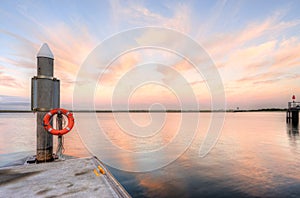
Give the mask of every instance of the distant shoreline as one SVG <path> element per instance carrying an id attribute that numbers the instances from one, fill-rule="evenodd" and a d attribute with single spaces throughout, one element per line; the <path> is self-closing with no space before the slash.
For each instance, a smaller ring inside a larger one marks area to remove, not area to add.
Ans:
<path id="1" fill-rule="evenodd" d="M 70 112 L 74 112 L 91 113 L 97 112 L 96 113 L 142 113 L 165 113 L 163 112 L 170 113 L 202 113 L 221 112 L 233 113 L 242 112 L 280 112 L 287 111 L 287 109 L 273 108 L 267 108 L 265 109 L 243 110 L 197 110 L 167 110 L 163 111 L 159 110 L 93 110 L 95 111 L 89 110 L 74 110 Z M 0 110 L 0 113 L 34 113 L 33 111 L 29 110 Z"/>

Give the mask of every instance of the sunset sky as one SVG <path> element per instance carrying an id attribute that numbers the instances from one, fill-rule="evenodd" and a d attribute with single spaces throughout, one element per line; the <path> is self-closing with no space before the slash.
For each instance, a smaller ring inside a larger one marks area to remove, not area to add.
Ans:
<path id="1" fill-rule="evenodd" d="M 43 43 L 48 43 L 55 57 L 55 76 L 61 80 L 61 107 L 72 108 L 73 89 L 81 66 L 91 52 L 106 39 L 123 31 L 134 28 L 150 26 L 168 28 L 182 33 L 196 41 L 204 49 L 216 66 L 223 82 L 227 105 L 227 109 L 249 109 L 278 107 L 285 108 L 293 93 L 300 98 L 300 1 L 275 0 L 253 1 L 199 1 L 195 0 L 187 1 L 119 1 L 115 0 L 105 1 L 54 0 L 50 1 L 22 0 L 2 0 L 0 7 L 0 109 L 30 109 L 30 87 L 31 78 L 36 75 L 36 54 Z M 135 92 L 131 93 L 130 98 L 120 96 L 113 102 L 116 108 L 120 108 L 128 102 L 131 108 L 146 109 L 160 104 L 168 108 L 178 108 L 178 99 L 177 95 L 184 94 L 184 87 L 178 92 L 168 89 L 168 85 L 178 82 L 173 71 L 175 71 L 188 82 L 188 87 L 192 89 L 200 105 L 200 109 L 210 109 L 210 90 L 207 86 L 203 77 L 196 72 L 190 64 L 170 52 L 157 49 L 143 49 L 124 54 L 116 59 L 102 76 L 95 91 L 95 106 L 99 109 L 110 109 L 112 96 L 117 85 L 129 72 L 133 72 L 137 76 L 142 76 L 146 73 L 155 82 L 135 85 Z M 173 69 L 158 66 L 159 62 Z M 188 99 L 183 99 L 182 103 L 189 103 Z M 99 63 L 94 63 L 100 68 Z"/>

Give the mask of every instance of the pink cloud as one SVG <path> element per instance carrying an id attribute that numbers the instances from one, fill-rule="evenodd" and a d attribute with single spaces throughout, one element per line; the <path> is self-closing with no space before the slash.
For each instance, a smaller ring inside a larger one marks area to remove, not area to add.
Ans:
<path id="1" fill-rule="evenodd" d="M 0 72 L 0 86 L 18 88 L 23 87 L 23 85 L 18 82 L 17 79 L 16 79 L 11 76 L 7 75 L 2 72 Z"/>
<path id="2" fill-rule="evenodd" d="M 112 86 L 125 74 L 131 69 L 135 67 L 139 62 L 139 56 L 138 54 L 134 52 L 130 52 L 121 56 L 110 65 L 106 68 L 105 67 L 106 70 L 102 72 L 101 77 L 99 80 L 99 83 L 101 83 L 103 87 L 104 86 Z"/>
<path id="3" fill-rule="evenodd" d="M 179 31 L 188 33 L 190 31 L 191 17 L 191 12 L 190 8 L 188 4 L 183 4 L 174 2 L 171 7 L 170 4 L 168 7 L 174 15 L 171 17 L 165 17 L 160 14 L 151 11 L 143 5 L 136 2 L 132 3 L 128 2 L 127 1 L 125 6 L 123 1 L 113 0 L 115 1 L 110 1 L 112 9 L 113 24 L 128 23 L 132 24 L 136 26 L 157 26 L 157 24 L 164 27 L 175 29 Z"/>
<path id="4" fill-rule="evenodd" d="M 300 20 L 288 21 L 287 22 L 281 21 L 280 17 L 282 14 L 274 13 L 276 14 L 261 22 L 254 22 L 249 24 L 244 28 L 237 31 L 213 35 L 206 39 L 202 42 L 205 48 L 212 57 L 218 66 L 230 66 L 230 64 L 222 60 L 226 60 L 228 56 L 235 56 L 236 52 L 242 50 L 249 50 L 254 49 L 257 47 L 262 48 L 260 49 L 271 47 L 278 41 L 273 38 L 280 36 L 283 32 L 288 30 L 299 25 L 300 24 Z M 258 38 L 264 38 L 265 42 L 257 46 L 253 45 L 249 47 L 249 43 L 257 43 Z"/>

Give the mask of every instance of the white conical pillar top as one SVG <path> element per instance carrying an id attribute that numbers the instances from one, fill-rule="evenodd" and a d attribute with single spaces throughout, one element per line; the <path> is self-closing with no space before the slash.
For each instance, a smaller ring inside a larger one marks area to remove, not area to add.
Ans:
<path id="1" fill-rule="evenodd" d="M 44 57 L 54 59 L 53 53 L 51 51 L 48 45 L 46 44 L 48 43 L 44 43 L 40 49 L 37 55 L 38 59 L 40 57 Z"/>

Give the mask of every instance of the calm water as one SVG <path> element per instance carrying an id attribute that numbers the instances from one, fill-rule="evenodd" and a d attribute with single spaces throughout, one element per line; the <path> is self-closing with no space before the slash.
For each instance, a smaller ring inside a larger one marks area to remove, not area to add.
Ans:
<path id="1" fill-rule="evenodd" d="M 154 171 L 142 173 L 127 172 L 111 168 L 111 171 L 133 197 L 231 197 L 235 196 L 252 197 L 300 197 L 300 141 L 298 127 L 293 127 L 285 123 L 285 112 L 267 113 L 261 112 L 257 113 L 227 113 L 221 135 L 216 145 L 205 158 L 199 158 L 199 149 L 211 120 L 211 113 L 188 113 L 191 119 L 198 117 L 200 124 L 197 129 L 197 134 L 190 147 L 176 160 L 167 166 Z M 35 146 L 35 114 L 0 114 L 0 166 L 7 166 L 17 159 L 21 159 L 30 154 L 34 154 Z M 102 128 L 106 132 L 105 136 L 121 148 L 137 151 L 150 149 L 161 146 L 173 140 L 172 137 L 176 135 L 176 125 L 180 122 L 181 113 L 169 113 L 164 117 L 163 127 L 157 131 L 151 141 L 135 140 L 122 134 L 123 128 L 115 123 L 116 115 L 107 113 L 96 115 Z M 82 157 L 90 155 L 83 147 L 76 128 L 70 133 L 65 136 L 65 154 Z M 91 147 L 98 145 L 99 150 L 110 156 L 111 160 L 123 167 L 139 166 L 128 156 L 113 152 L 106 144 L 102 144 L 96 139 L 89 142 Z M 161 115 L 155 114 L 152 118 L 147 114 L 138 113 L 129 115 L 138 126 L 150 126 L 150 129 L 157 129 L 156 124 L 162 124 L 156 122 Z M 78 113 L 75 119 L 88 120 L 88 114 Z M 126 119 L 124 114 L 117 114 L 118 120 Z M 151 130 L 146 130 L 142 132 L 151 137 Z M 170 149 L 165 155 L 172 156 L 174 150 Z M 99 131 L 94 130 L 90 134 L 99 135 Z M 129 125 L 129 129 L 135 131 L 134 127 Z M 145 163 L 152 159 L 145 159 Z"/>

